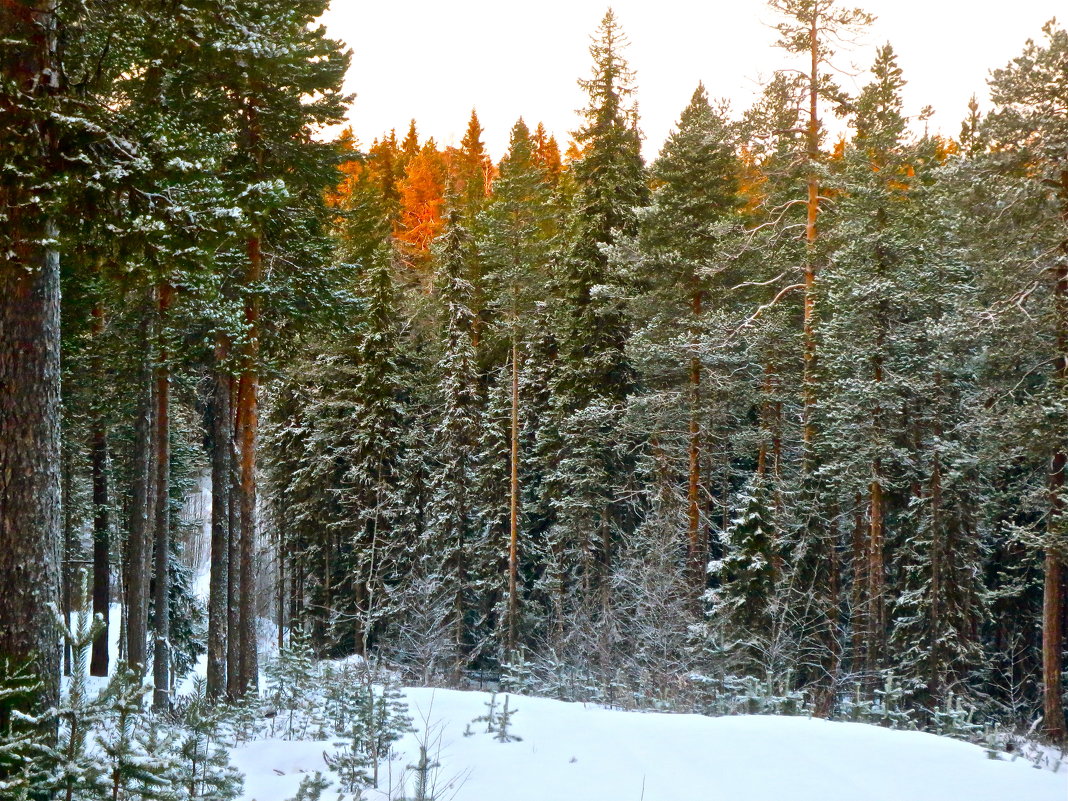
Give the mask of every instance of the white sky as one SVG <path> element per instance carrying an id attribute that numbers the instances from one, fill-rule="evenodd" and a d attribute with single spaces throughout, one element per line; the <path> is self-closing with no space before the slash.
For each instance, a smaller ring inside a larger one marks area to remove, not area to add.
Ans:
<path id="1" fill-rule="evenodd" d="M 521 0 L 335 0 L 324 18 L 331 35 L 344 40 L 354 51 L 345 91 L 357 94 L 349 118 L 359 141 L 365 145 L 393 127 L 402 137 L 414 116 L 422 139 L 432 135 L 440 145 L 458 144 L 474 107 L 485 130 L 484 140 L 495 159 L 504 153 L 512 124 L 522 115 L 531 127 L 541 120 L 565 148 L 585 97 L 575 81 L 590 74 L 589 39 L 610 3 L 631 42 L 626 54 L 637 75 L 638 98 L 647 157 L 653 157 L 701 79 L 712 98 L 729 98 L 735 115 L 752 103 L 761 80 L 788 63 L 788 55 L 774 46 L 775 33 L 767 24 L 777 19 L 761 0 Z M 972 93 L 985 105 L 987 73 L 1019 55 L 1027 38 L 1040 38 L 1042 24 L 1058 12 L 1068 18 L 1065 0 L 840 0 L 839 6 L 859 6 L 878 17 L 854 50 L 839 55 L 839 65 L 861 74 L 839 79 L 849 91 L 867 82 L 863 72 L 873 59 L 875 45 L 891 42 L 908 83 L 904 90 L 907 114 L 915 114 L 926 104 L 936 109 L 931 128 L 955 136 Z"/>

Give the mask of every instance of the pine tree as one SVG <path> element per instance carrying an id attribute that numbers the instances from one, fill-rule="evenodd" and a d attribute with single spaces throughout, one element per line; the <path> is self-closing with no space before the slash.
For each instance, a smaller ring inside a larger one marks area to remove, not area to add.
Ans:
<path id="1" fill-rule="evenodd" d="M 841 104 L 842 94 L 831 78 L 831 41 L 846 39 L 871 22 L 873 17 L 858 9 L 839 9 L 832 0 L 773 0 L 768 4 L 785 18 L 776 25 L 780 38 L 778 43 L 786 52 L 800 55 L 806 63 L 798 72 L 798 81 L 789 87 L 802 94 L 804 141 L 800 156 L 805 160 L 805 250 L 800 287 L 803 293 L 802 346 L 802 437 L 804 446 L 798 539 L 799 590 L 808 600 L 804 607 L 807 611 L 800 623 L 803 638 L 811 643 L 810 652 L 819 655 L 809 670 L 818 695 L 817 715 L 830 715 L 840 657 L 838 646 L 835 550 L 837 534 L 830 519 L 835 510 L 826 508 L 829 491 L 825 481 L 816 479 L 817 381 L 818 275 L 823 257 L 817 228 L 820 214 L 822 143 L 821 101 Z"/>
<path id="2" fill-rule="evenodd" d="M 508 455 L 487 451 L 482 458 L 490 471 L 507 462 L 509 468 L 507 502 L 508 534 L 508 569 L 505 648 L 509 653 L 516 648 L 519 599 L 519 532 L 522 513 L 520 506 L 520 373 L 527 341 L 531 335 L 530 319 L 535 302 L 546 286 L 547 270 L 556 227 L 546 173 L 536 159 L 535 144 L 525 123 L 520 119 L 512 129 L 509 151 L 502 160 L 491 203 L 480 219 L 483 235 L 479 242 L 491 301 L 487 310 L 491 326 L 488 345 L 498 363 L 503 359 L 506 365 L 509 401 L 507 449 L 499 439 L 495 446 Z M 502 519 L 505 511 L 489 503 L 486 517 Z M 494 430 L 486 426 L 487 435 Z"/>

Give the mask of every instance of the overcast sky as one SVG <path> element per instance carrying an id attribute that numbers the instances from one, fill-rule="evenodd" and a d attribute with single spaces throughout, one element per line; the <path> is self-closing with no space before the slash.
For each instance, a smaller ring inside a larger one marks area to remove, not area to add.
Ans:
<path id="1" fill-rule="evenodd" d="M 773 15 L 762 0 L 526 0 L 408 0 L 404 2 L 335 0 L 324 20 L 331 34 L 345 41 L 354 52 L 345 90 L 357 94 L 349 116 L 357 137 L 365 145 L 393 127 L 401 137 L 414 116 L 422 138 L 433 136 L 440 145 L 457 144 L 475 107 L 485 130 L 484 140 L 495 159 L 505 151 L 510 127 L 520 115 L 532 126 L 541 120 L 565 147 L 585 98 L 575 81 L 590 74 L 589 40 L 610 4 L 631 43 L 626 55 L 637 74 L 638 99 L 647 157 L 654 156 L 700 80 L 713 98 L 727 98 L 736 114 L 750 104 L 762 79 L 787 63 L 787 55 L 774 46 Z M 890 41 L 904 70 L 906 113 L 915 114 L 927 104 L 936 108 L 931 127 L 955 136 L 973 92 L 985 106 L 987 74 L 1019 54 L 1027 38 L 1040 38 L 1042 24 L 1058 12 L 1068 18 L 1065 0 L 867 0 L 859 5 L 878 17 L 855 48 L 838 56 L 839 66 L 861 73 L 839 79 L 848 90 L 864 84 L 875 46 Z"/>

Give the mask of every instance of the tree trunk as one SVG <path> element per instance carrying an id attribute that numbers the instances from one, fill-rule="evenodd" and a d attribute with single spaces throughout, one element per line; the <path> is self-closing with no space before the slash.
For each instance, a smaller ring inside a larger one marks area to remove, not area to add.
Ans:
<path id="1" fill-rule="evenodd" d="M 76 590 L 80 591 L 78 568 L 81 562 L 80 545 L 76 536 L 73 515 L 73 458 L 70 448 L 65 448 L 61 441 L 61 506 L 62 530 L 61 589 L 63 620 L 67 630 L 71 629 L 72 613 L 76 606 L 75 600 Z M 72 672 L 72 653 L 70 644 L 64 637 L 63 650 L 63 676 L 70 676 Z"/>
<path id="2" fill-rule="evenodd" d="M 110 531 L 107 462 L 107 441 L 104 429 L 100 427 L 93 432 L 91 450 L 94 518 L 93 523 L 93 570 L 92 603 L 94 615 L 100 617 L 104 623 L 104 632 L 93 641 L 90 664 L 90 675 L 104 677 L 108 675 L 109 658 L 108 633 L 111 586 L 110 581 Z"/>
<path id="3" fill-rule="evenodd" d="M 236 699 L 241 695 L 240 684 L 240 577 L 241 573 L 240 552 L 241 535 L 240 514 L 240 484 L 239 461 L 237 457 L 237 439 L 236 414 L 237 388 L 233 377 L 227 375 L 226 382 L 228 387 L 230 416 L 227 420 L 228 434 L 227 441 L 229 471 L 227 501 L 228 529 L 227 620 L 226 666 L 227 694 L 231 700 Z"/>
<path id="4" fill-rule="evenodd" d="M 18 662 L 31 663 L 45 685 L 41 701 L 46 706 L 56 701 L 60 668 L 59 638 L 53 627 L 50 607 L 59 608 L 59 561 L 61 532 L 60 441 L 59 266 L 58 253 L 39 244 L 41 239 L 53 240 L 56 228 L 50 223 L 42 223 L 43 230 L 35 232 L 33 222 L 20 220 L 15 232 L 23 251 L 0 267 L 0 543 L 0 585 L 5 593 L 0 609 L 0 653 Z M 8 197 L 3 205 L 10 206 L 15 198 Z"/>
<path id="5" fill-rule="evenodd" d="M 254 565 L 257 514 L 256 451 L 258 428 L 258 363 L 259 299 L 255 294 L 256 286 L 262 278 L 262 263 L 261 240 L 257 235 L 248 241 L 248 269 L 245 288 L 251 293 L 245 303 L 245 313 L 248 339 L 244 349 L 244 363 L 238 391 L 237 427 L 240 447 L 240 508 L 241 516 L 239 625 L 240 649 L 240 666 L 239 689 L 242 696 L 258 686 L 258 668 L 256 634 L 256 591 Z"/>
<path id="6" fill-rule="evenodd" d="M 93 577 L 92 598 L 94 615 L 100 616 L 105 626 L 104 632 L 93 642 L 90 665 L 90 675 L 104 677 L 108 675 L 109 659 L 108 632 L 111 589 L 110 576 L 110 540 L 109 497 L 107 462 L 107 435 L 102 413 L 98 410 L 95 415 L 94 429 L 91 435 L 91 461 L 93 496 Z M 103 306 L 99 302 L 94 305 L 92 330 L 94 341 L 99 352 L 99 340 L 103 332 L 104 316 Z M 93 358 L 93 376 L 99 380 L 103 379 L 103 363 L 98 351 Z"/>
<path id="7" fill-rule="evenodd" d="M 146 568 L 147 556 L 150 552 L 151 529 L 150 520 L 153 508 L 150 504 L 152 478 L 151 469 L 151 456 L 153 420 L 153 394 L 148 363 L 150 350 L 142 355 L 143 362 L 140 380 L 142 394 L 138 401 L 134 431 L 131 503 L 129 513 L 129 528 L 126 558 L 126 629 L 127 641 L 126 650 L 128 664 L 143 673 L 147 668 L 147 619 L 149 587 L 149 574 Z M 142 341 L 147 343 L 149 327 L 146 320 L 142 325 Z"/>
<path id="8" fill-rule="evenodd" d="M 212 496 L 211 523 L 211 557 L 209 583 L 207 664 L 206 689 L 209 697 L 216 699 L 224 695 L 227 688 L 227 636 L 229 541 L 230 452 L 232 436 L 229 377 L 224 370 L 228 346 L 220 336 L 215 347 L 215 371 L 212 400 L 209 406 L 209 431 L 212 451 L 211 472 Z"/>
<path id="9" fill-rule="evenodd" d="M 867 661 L 866 634 L 868 627 L 867 618 L 868 606 L 867 602 L 869 551 L 868 538 L 870 527 L 865 524 L 863 496 L 858 490 L 854 499 L 854 515 L 851 554 L 851 645 L 854 672 L 861 674 L 860 682 L 866 685 L 869 666 Z"/>
<path id="10" fill-rule="evenodd" d="M 0 20 L 0 39 L 26 44 L 7 44 L 0 53 L 0 114 L 6 130 L 0 133 L 0 151 L 21 156 L 0 182 L 0 212 L 5 218 L 0 237 L 0 390 L 0 550 L 0 586 L 5 594 L 0 607 L 0 654 L 29 666 L 43 683 L 37 702 L 44 709 L 57 702 L 61 653 L 51 610 L 59 607 L 61 514 L 60 457 L 60 301 L 58 229 L 39 199 L 48 194 L 47 179 L 57 150 L 51 124 L 41 121 L 33 107 L 38 99 L 53 93 L 56 85 L 54 1 L 39 0 L 27 3 L 5 4 Z M 21 177 L 18 167 L 41 168 L 44 175 Z"/>
<path id="11" fill-rule="evenodd" d="M 154 648 L 153 653 L 153 708 L 158 711 L 169 709 L 170 685 L 169 564 L 170 552 L 170 379 L 169 354 L 165 346 L 161 343 L 156 374 L 155 467 L 155 492 L 154 594 L 153 617 Z M 159 288 L 160 337 L 165 337 L 166 317 L 174 290 L 166 283 Z"/>
<path id="12" fill-rule="evenodd" d="M 508 567 L 509 571 L 508 588 L 508 635 L 506 653 L 510 659 L 516 648 L 516 636 L 518 609 L 517 579 L 518 567 L 518 536 L 519 490 L 518 465 L 519 455 L 519 395 L 518 344 L 513 333 L 512 351 L 511 410 L 510 509 L 510 533 Z"/>

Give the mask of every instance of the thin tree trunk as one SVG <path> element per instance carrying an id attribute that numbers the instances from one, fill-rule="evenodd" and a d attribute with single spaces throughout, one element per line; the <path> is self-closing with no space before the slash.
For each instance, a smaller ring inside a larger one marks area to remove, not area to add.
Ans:
<path id="1" fill-rule="evenodd" d="M 152 440 L 153 398 L 148 362 L 150 350 L 142 354 L 143 363 L 140 378 L 141 396 L 138 400 L 134 430 L 133 457 L 133 475 L 126 559 L 126 650 L 128 663 L 143 673 L 147 668 L 147 618 L 149 586 L 149 575 L 146 569 L 147 556 L 150 552 L 150 515 L 153 508 L 150 504 L 152 478 L 150 453 Z M 142 325 L 142 342 L 149 342 L 147 319 Z"/>
<path id="2" fill-rule="evenodd" d="M 511 423 L 510 446 L 511 450 L 510 479 L 510 531 L 508 567 L 509 571 L 508 594 L 508 630 L 507 653 L 510 658 L 515 653 L 518 609 L 518 594 L 517 585 L 518 561 L 519 478 L 518 468 L 519 452 L 519 394 L 518 343 L 513 333 L 512 352 L 511 401 Z"/>
<path id="3" fill-rule="evenodd" d="M 99 616 L 104 622 L 104 632 L 93 641 L 90 665 L 90 675 L 103 677 L 108 675 L 109 659 L 108 634 L 111 587 L 110 576 L 110 531 L 107 462 L 107 443 L 105 431 L 101 426 L 93 432 L 91 448 L 94 517 L 93 526 L 93 575 L 92 602 L 94 615 Z"/>
<path id="4" fill-rule="evenodd" d="M 105 631 L 93 642 L 90 665 L 90 675 L 103 677 L 108 675 L 109 659 L 108 633 L 111 590 L 110 573 L 110 519 L 107 462 L 107 435 L 102 413 L 97 410 L 90 444 L 93 494 L 93 581 L 92 598 L 94 615 L 98 615 L 104 621 Z M 103 366 L 99 351 L 99 340 L 103 332 L 104 312 L 102 304 L 98 302 L 94 305 L 92 331 L 97 350 L 93 358 L 93 376 L 99 380 L 103 378 Z"/>
<path id="5" fill-rule="evenodd" d="M 169 354 L 166 347 L 161 343 L 156 371 L 155 471 L 155 511 L 153 635 L 154 639 L 153 662 L 153 708 L 158 711 L 169 709 L 170 687 L 170 642 L 169 598 L 170 580 L 169 572 L 170 550 L 170 378 Z M 174 290 L 166 283 L 159 288 L 160 337 L 165 336 L 166 318 Z"/>
<path id="6" fill-rule="evenodd" d="M 861 674 L 861 683 L 866 684 L 869 667 L 866 647 L 868 626 L 867 619 L 868 603 L 867 605 L 869 551 L 869 526 L 865 524 L 863 495 L 858 490 L 854 499 L 854 516 L 851 549 L 851 623 L 852 631 L 851 648 L 854 671 Z"/>
<path id="7" fill-rule="evenodd" d="M 212 454 L 211 471 L 212 497 L 211 524 L 211 557 L 209 583 L 207 665 L 206 688 L 209 698 L 220 698 L 227 691 L 227 641 L 229 545 L 230 535 L 229 527 L 230 463 L 231 436 L 230 383 L 225 368 L 228 349 L 225 340 L 220 337 L 215 346 L 215 371 L 212 400 L 209 406 Z"/>
<path id="8" fill-rule="evenodd" d="M 75 607 L 76 584 L 78 580 L 77 563 L 81 562 L 73 517 L 73 458 L 69 448 L 64 448 L 61 443 L 61 468 L 62 561 L 61 566 L 62 585 L 61 590 L 63 619 L 67 630 L 71 630 L 72 614 Z M 63 676 L 70 676 L 72 671 L 72 656 L 70 643 L 64 639 L 63 648 Z"/>
<path id="9" fill-rule="evenodd" d="M 237 449 L 237 427 L 236 420 L 237 392 L 236 381 L 228 374 L 226 381 L 229 393 L 229 416 L 227 420 L 228 436 L 226 441 L 229 468 L 227 500 L 228 530 L 227 617 L 227 635 L 226 658 L 227 694 L 233 700 L 241 695 L 240 680 L 240 577 L 241 573 L 240 552 L 241 535 L 240 514 L 240 476 Z"/>
<path id="10" fill-rule="evenodd" d="M 258 687 L 258 669 L 256 631 L 256 592 L 254 563 L 257 519 L 256 452 L 258 428 L 258 366 L 259 298 L 253 294 L 246 300 L 245 309 L 248 340 L 244 350 L 244 363 L 238 391 L 237 427 L 240 447 L 240 505 L 241 517 L 239 631 L 240 643 L 240 669 L 239 688 L 242 695 Z M 257 235 L 248 241 L 248 270 L 246 280 L 246 289 L 253 290 L 262 278 L 262 263 L 261 240 Z"/>

